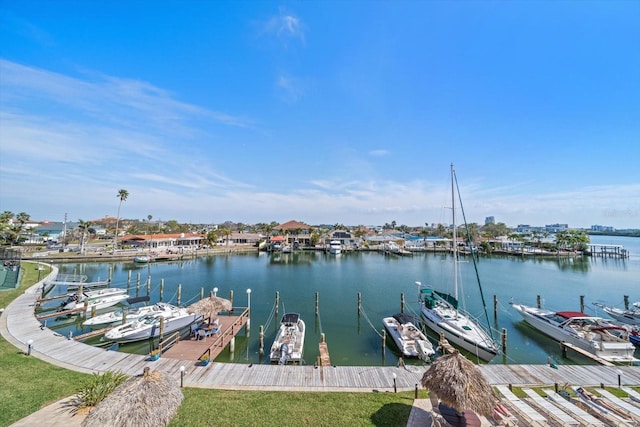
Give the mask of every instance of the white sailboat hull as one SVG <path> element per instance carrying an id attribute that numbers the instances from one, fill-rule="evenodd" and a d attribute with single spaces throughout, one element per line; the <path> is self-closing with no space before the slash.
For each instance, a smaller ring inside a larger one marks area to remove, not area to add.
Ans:
<path id="1" fill-rule="evenodd" d="M 480 359 L 487 362 L 491 361 L 499 352 L 493 341 L 486 332 L 480 328 L 465 315 L 460 312 L 457 313 L 457 317 L 446 314 L 451 317 L 447 318 L 434 310 L 426 308 L 423 303 L 421 310 L 423 319 L 428 328 L 440 336 L 442 334 L 450 343 L 467 351 L 475 355 Z M 464 327 L 471 328 L 468 330 Z"/>

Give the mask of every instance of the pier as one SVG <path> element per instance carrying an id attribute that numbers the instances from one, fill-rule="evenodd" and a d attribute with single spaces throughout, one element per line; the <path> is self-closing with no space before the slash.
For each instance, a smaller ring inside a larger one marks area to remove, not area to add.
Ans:
<path id="1" fill-rule="evenodd" d="M 150 361 L 147 355 L 122 353 L 88 345 L 66 337 L 41 325 L 34 315 L 34 304 L 40 293 L 42 283 L 38 283 L 15 299 L 5 310 L 0 319 L 0 331 L 6 340 L 26 353 L 27 345 L 31 348 L 31 357 L 37 357 L 60 367 L 86 373 L 100 373 L 108 371 L 120 371 L 128 375 L 137 375 L 147 366 L 174 376 L 178 382 L 180 378 L 180 368 L 184 367 L 185 386 L 223 389 L 250 390 L 329 391 L 392 391 L 394 374 L 398 390 L 413 391 L 430 365 L 380 366 L 326 366 L 321 370 L 312 365 L 289 365 L 222 363 L 214 362 L 202 367 L 191 354 L 187 358 L 178 353 L 180 342 L 166 352 L 156 361 Z M 490 364 L 477 366 L 483 376 L 493 385 L 529 386 L 563 384 L 577 384 L 585 387 L 605 385 L 640 385 L 640 366 L 560 365 L 555 369 L 546 364 L 536 365 L 508 365 Z M 218 338 L 210 338 L 203 342 L 202 352 L 216 345 Z M 241 327 L 238 323 L 231 329 L 236 333 Z M 243 313 L 239 318 L 249 320 Z M 221 323 L 225 316 L 220 316 Z"/>
<path id="2" fill-rule="evenodd" d="M 587 252 L 590 256 L 594 257 L 625 258 L 629 258 L 629 253 L 622 245 L 604 244 L 588 244 L 589 248 Z"/>
<path id="3" fill-rule="evenodd" d="M 182 360 L 199 361 L 205 354 L 212 362 L 222 352 L 227 345 L 231 344 L 240 330 L 247 324 L 249 317 L 249 312 L 247 308 L 240 316 L 218 316 L 218 332 L 209 336 L 205 336 L 201 338 L 196 335 L 191 336 L 187 339 L 178 341 L 162 354 L 162 357 Z"/>

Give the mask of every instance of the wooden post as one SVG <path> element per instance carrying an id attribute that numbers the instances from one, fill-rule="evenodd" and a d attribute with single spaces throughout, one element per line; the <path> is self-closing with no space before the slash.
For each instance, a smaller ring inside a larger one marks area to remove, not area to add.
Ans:
<path id="1" fill-rule="evenodd" d="M 507 330 L 506 328 L 502 328 L 502 335 L 501 333 L 502 339 L 502 351 L 504 356 L 508 355 L 507 354 Z"/>
<path id="2" fill-rule="evenodd" d="M 229 344 L 229 349 L 231 354 L 233 354 L 235 350 L 235 335 L 233 335 Z"/>
<path id="3" fill-rule="evenodd" d="M 361 292 L 358 292 L 357 295 L 357 312 L 359 318 L 361 314 Z"/>
<path id="4" fill-rule="evenodd" d="M 162 339 L 164 334 L 165 324 L 165 320 L 164 316 L 160 316 L 160 326 L 159 337 L 161 341 Z"/>
<path id="5" fill-rule="evenodd" d="M 629 308 L 629 297 L 628 295 L 624 295 L 624 304 L 625 310 L 628 310 Z"/>
<path id="6" fill-rule="evenodd" d="M 384 354 L 385 349 L 386 345 L 386 329 L 382 329 L 382 339 L 381 346 L 383 354 Z"/>
<path id="7" fill-rule="evenodd" d="M 230 290 L 230 299 L 229 297 L 231 304 L 231 308 L 230 313 L 233 313 L 233 294 L 234 294 L 233 290 Z"/>
<path id="8" fill-rule="evenodd" d="M 127 287 L 129 287 L 131 283 L 131 280 L 132 270 L 129 270 L 128 272 Z"/>
<path id="9" fill-rule="evenodd" d="M 405 299 L 403 291 L 401 294 L 401 298 L 400 311 L 402 313 L 404 313 L 405 305 Z"/>
<path id="10" fill-rule="evenodd" d="M 497 321 L 497 317 L 498 301 L 497 295 L 494 294 L 493 298 L 494 314 L 494 321 Z"/>
<path id="11" fill-rule="evenodd" d="M 279 299 L 280 301 L 279 291 L 276 291 L 275 313 L 275 317 L 277 321 L 275 323 L 276 329 L 279 327 L 277 322 L 279 319 L 278 313 L 279 307 Z"/>
<path id="12" fill-rule="evenodd" d="M 136 287 L 139 288 L 140 284 L 140 272 L 137 272 L 136 279 Z"/>
<path id="13" fill-rule="evenodd" d="M 96 313 L 96 306 L 94 305 L 91 309 L 91 318 L 95 317 Z"/>
<path id="14" fill-rule="evenodd" d="M 111 265 L 109 266 L 108 281 L 111 282 L 112 280 L 113 270 L 113 266 Z"/>
<path id="15" fill-rule="evenodd" d="M 564 342 L 561 342 L 562 352 L 562 357 L 565 358 L 567 357 L 567 347 L 566 347 Z"/>
<path id="16" fill-rule="evenodd" d="M 181 284 L 178 285 L 177 296 L 177 304 L 175 305 L 179 306 L 180 305 L 181 297 Z"/>
<path id="17" fill-rule="evenodd" d="M 147 296 L 150 296 L 151 284 L 151 276 L 149 275 L 147 279 Z"/>
<path id="18" fill-rule="evenodd" d="M 123 310 L 122 323 L 120 324 L 124 325 L 127 321 L 127 311 L 125 310 Z"/>
<path id="19" fill-rule="evenodd" d="M 259 352 L 260 356 L 263 356 L 264 354 L 264 332 L 263 325 L 260 325 L 259 330 Z"/>
<path id="20" fill-rule="evenodd" d="M 584 313 L 584 300 L 585 296 L 584 295 L 580 295 L 580 312 Z"/>
<path id="21" fill-rule="evenodd" d="M 200 300 L 204 299 L 204 288 L 201 288 L 200 295 Z"/>
<path id="22" fill-rule="evenodd" d="M 160 288 L 160 302 L 164 301 L 163 300 L 164 288 L 164 279 L 161 279 Z"/>
<path id="23" fill-rule="evenodd" d="M 315 296 L 315 313 L 316 317 L 318 316 L 319 312 L 319 292 L 316 291 Z"/>
<path id="24" fill-rule="evenodd" d="M 540 310 L 541 306 L 541 299 L 540 295 L 537 295 L 537 308 L 539 308 Z"/>

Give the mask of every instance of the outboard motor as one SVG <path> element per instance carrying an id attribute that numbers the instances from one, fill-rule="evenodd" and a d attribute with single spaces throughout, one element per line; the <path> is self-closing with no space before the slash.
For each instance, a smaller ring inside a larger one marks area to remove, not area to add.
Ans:
<path id="1" fill-rule="evenodd" d="M 72 294 L 74 295 L 69 296 L 65 301 L 61 303 L 60 308 L 62 310 L 69 309 L 75 309 L 78 301 L 78 295 L 76 294 Z"/>
<path id="2" fill-rule="evenodd" d="M 282 365 L 287 363 L 286 362 L 288 358 L 289 348 L 287 344 L 285 343 L 283 343 L 280 348 L 280 351 L 281 355 L 278 363 Z"/>

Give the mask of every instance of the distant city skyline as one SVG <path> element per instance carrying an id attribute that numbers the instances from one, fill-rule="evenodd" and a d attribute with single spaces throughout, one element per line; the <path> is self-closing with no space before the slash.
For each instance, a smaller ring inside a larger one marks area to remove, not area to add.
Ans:
<path id="1" fill-rule="evenodd" d="M 120 188 L 130 192 L 119 217 L 178 221 L 182 223 L 279 222 L 295 219 L 311 224 L 381 224 L 393 222 L 410 226 L 450 222 L 449 163 L 455 164 L 467 221 L 482 224 L 488 215 L 507 225 L 566 223 L 578 229 L 600 224 L 618 229 L 640 228 L 640 19 L 640 2 L 617 1 L 443 2 L 384 1 L 304 2 L 249 1 L 104 3 L 67 0 L 48 2 L 5 0 L 0 9 L 0 205 L 0 211 L 27 212 L 33 219 L 57 221 L 117 216 Z"/>

